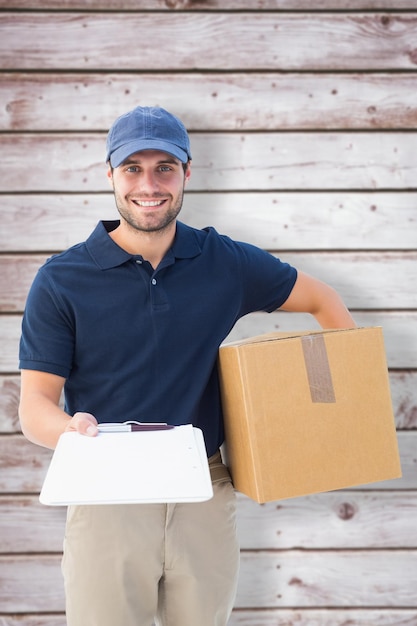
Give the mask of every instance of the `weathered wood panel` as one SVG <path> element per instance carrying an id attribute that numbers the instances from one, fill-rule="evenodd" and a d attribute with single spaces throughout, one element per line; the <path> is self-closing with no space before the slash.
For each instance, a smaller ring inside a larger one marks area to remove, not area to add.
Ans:
<path id="1" fill-rule="evenodd" d="M 0 8 L 38 9 L 42 10 L 53 9 L 63 10 L 67 9 L 76 10 L 101 10 L 138 11 L 153 10 L 164 11 L 181 10 L 206 11 L 255 10 L 259 11 L 280 10 L 296 11 L 301 10 L 311 11 L 330 10 L 328 11 L 339 10 L 343 11 L 352 10 L 393 9 L 393 0 L 315 0 L 313 7 L 310 0 L 175 0 L 141 0 L 138 8 L 138 0 L 0 0 Z M 415 0 L 395 0 L 395 10 L 415 9 Z"/>
<path id="2" fill-rule="evenodd" d="M 52 451 L 46 448 L 31 443 L 24 438 L 23 435 L 12 435 L 0 437 L 0 447 L 1 451 L 0 460 L 0 493 L 4 494 L 11 493 L 39 493 L 49 465 L 52 455 Z"/>
<path id="3" fill-rule="evenodd" d="M 267 193 L 213 193 L 185 195 L 183 219 L 196 227 L 203 227 L 209 224 L 236 239 L 248 241 L 268 250 L 302 250 L 363 249 L 365 245 L 367 250 L 415 249 L 417 238 L 417 194 L 412 192 L 350 192 L 342 191 L 327 193 L 305 191 L 301 193 Z"/>
<path id="4" fill-rule="evenodd" d="M 235 611 L 229 622 L 229 626 L 285 626 L 348 626 L 398 626 L 417 626 L 417 614 L 416 610 L 380 609 L 361 610 L 353 609 L 337 609 L 313 610 L 306 609 L 296 610 L 276 609 L 278 610 Z M 39 614 L 35 616 L 25 615 L 0 615 L 0 626 L 66 626 L 65 616 L 61 615 L 43 615 Z"/>
<path id="5" fill-rule="evenodd" d="M 229 190 L 306 190 L 341 189 L 366 190 L 415 188 L 417 177 L 417 133 L 393 131 L 389 133 L 342 132 L 310 133 L 215 133 L 211 134 L 197 133 L 190 136 L 194 163 L 189 189 L 210 191 Z M 105 134 L 4 135 L 2 139 L 3 149 L 3 166 L 9 175 L 1 180 L 1 191 L 10 192 L 22 189 L 22 172 L 24 172 L 24 191 L 86 192 L 107 191 L 109 186 L 105 173 Z"/>
<path id="6" fill-rule="evenodd" d="M 0 16 L 2 35 L 0 42 L 0 64 L 5 69 L 27 69 L 118 70 L 123 69 L 160 71 L 161 59 L 145 35 L 151 32 L 153 40 L 164 42 L 164 70 L 254 70 L 357 70 L 416 69 L 417 57 L 416 41 L 417 33 L 417 18 L 411 14 L 280 14 L 263 12 L 253 13 L 188 13 L 167 15 L 156 13 L 107 14 L 63 13 L 5 13 Z"/>
<path id="7" fill-rule="evenodd" d="M 397 610 L 393 609 L 385 610 L 360 610 L 347 608 L 342 610 L 333 609 L 319 610 L 297 610 L 293 609 L 284 610 L 234 611 L 228 626 L 358 626 L 417 626 L 417 612 L 413 610 Z M 38 626 L 49 626 L 49 624 L 41 624 Z M 61 624 L 52 624 L 52 626 L 61 626 Z M 9 626 L 8 622 L 5 626 Z"/>
<path id="8" fill-rule="evenodd" d="M 44 615 L 40 614 L 34 615 L 0 615 L 0 625 L 3 626 L 66 626 L 66 620 L 64 614 L 52 614 Z"/>
<path id="9" fill-rule="evenodd" d="M 358 326 L 382 326 L 384 330 L 384 335 L 388 366 L 397 369 L 417 368 L 417 311 L 407 311 L 399 312 L 395 311 L 385 312 L 376 311 L 360 312 L 354 311 L 353 315 Z M 228 341 L 233 341 L 269 332 L 292 330 L 293 331 L 319 328 L 314 319 L 310 315 L 294 313 L 275 312 L 270 314 L 264 313 L 257 313 L 251 314 L 239 320 L 232 332 L 228 337 Z M 18 368 L 18 347 L 21 331 L 21 319 L 19 315 L 1 315 L 0 320 L 0 335 L 2 339 L 2 349 L 0 353 L 0 373 L 16 373 Z"/>
<path id="10" fill-rule="evenodd" d="M 417 308 L 417 293 L 415 287 L 417 283 L 417 252 L 403 252 L 377 253 L 362 252 L 352 253 L 328 253 L 324 252 L 304 253 L 286 253 L 279 255 L 282 259 L 303 271 L 311 274 L 335 287 L 343 297 L 348 307 L 352 309 L 377 309 L 386 307 L 387 300 L 395 310 Z M 0 312 L 19 312 L 23 311 L 28 291 L 38 269 L 46 260 L 47 256 L 41 255 L 22 256 L 17 254 L 0 256 Z"/>
<path id="11" fill-rule="evenodd" d="M 198 229 L 212 224 L 218 231 L 238 240 L 248 241 L 267 250 L 339 250 L 364 249 L 364 241 L 368 250 L 415 249 L 417 237 L 417 192 L 310 192 L 298 192 L 186 193 L 181 219 Z M 5 253 L 23 250 L 27 252 L 58 251 L 87 238 L 99 219 L 118 219 L 112 192 L 92 194 L 5 194 L 0 197 L 2 220 L 0 235 L 0 247 Z"/>
<path id="12" fill-rule="evenodd" d="M 21 435 L 11 435 L 0 437 L 0 467 L 1 471 L 0 482 L 0 493 L 5 495 L 9 492 L 16 493 L 39 493 L 52 455 L 50 450 L 30 443 Z M 361 489 L 386 490 L 417 489 L 417 460 L 415 452 L 417 443 L 417 433 L 413 431 L 398 432 L 398 437 L 403 477 L 399 479 L 380 482 L 360 487 Z"/>
<path id="13" fill-rule="evenodd" d="M 393 406 L 396 419 L 397 428 L 402 429 L 417 428 L 417 377 L 417 372 L 409 371 L 399 372 L 390 372 L 390 382 Z"/>
<path id="14" fill-rule="evenodd" d="M 417 551 L 408 550 L 388 552 L 383 551 L 367 552 L 311 552 L 299 551 L 279 553 L 242 553 L 242 572 L 236 603 L 237 607 L 268 607 L 280 606 L 284 607 L 369 606 L 416 607 L 415 581 L 417 577 Z M 250 576 L 249 572 L 256 572 L 256 576 Z"/>
<path id="15" fill-rule="evenodd" d="M 415 129 L 417 125 L 417 106 L 414 96 L 417 84 L 416 76 L 408 73 L 388 74 L 285 74 L 269 73 L 194 74 L 86 74 L 10 73 L 0 74 L 0 101 L 5 104 L 0 110 L 0 129 L 8 131 L 59 131 L 92 130 L 105 131 L 122 111 L 141 105 L 169 103 L 170 110 L 181 112 L 181 117 L 189 131 L 216 130 L 228 130 L 325 129 L 349 128 L 354 129 Z"/>
<path id="16" fill-rule="evenodd" d="M 99 219 L 118 217 L 103 165 L 105 131 L 118 114 L 138 104 L 160 104 L 179 114 L 191 131 L 194 158 L 192 184 L 184 202 L 183 220 L 197 227 L 213 224 L 220 231 L 268 249 L 335 285 L 348 302 L 359 325 L 383 325 L 388 357 L 394 410 L 399 433 L 404 479 L 260 506 L 239 495 L 239 526 L 243 555 L 238 601 L 230 626 L 417 626 L 416 566 L 417 477 L 416 462 L 417 386 L 416 244 L 417 240 L 417 108 L 415 103 L 417 59 L 417 0 L 179 0 L 0 0 L 2 31 L 0 46 L 0 93 L 3 166 L 8 175 L 2 177 L 0 259 L 1 331 L 0 376 L 0 514 L 0 626 L 64 626 L 62 578 L 59 570 L 65 509 L 42 507 L 36 497 L 52 452 L 27 443 L 19 433 L 17 349 L 24 293 L 40 260 L 85 238 Z M 311 317 L 277 314 L 251 316 L 236 327 L 234 338 L 280 329 L 315 327 Z M 164 42 L 162 60 L 139 34 L 145 29 Z"/>
<path id="17" fill-rule="evenodd" d="M 376 607 L 380 606 L 403 607 L 416 607 L 415 581 L 417 576 L 417 552 L 413 550 L 399 551 L 345 551 L 331 552 L 297 551 L 242 553 L 240 581 L 236 603 L 236 608 L 309 607 Z M 4 612 L 62 611 L 64 607 L 63 585 L 60 569 L 60 556 L 0 556 L 0 604 Z"/>
<path id="18" fill-rule="evenodd" d="M 242 550 L 323 549 L 358 549 L 417 548 L 417 492 L 350 491 L 346 490 L 286 500 L 260 505 L 239 494 L 238 499 L 238 534 Z M 0 496 L 0 553 L 55 553 L 61 551 L 64 534 L 66 507 L 47 507 L 40 504 L 36 496 Z"/>
<path id="19" fill-rule="evenodd" d="M 239 496 L 238 505 L 238 531 L 242 549 L 251 550 L 274 550 L 299 548 L 310 549 L 362 549 L 368 547 L 373 549 L 390 548 L 417 548 L 417 494 L 413 492 L 374 492 L 341 490 L 335 492 L 291 499 L 260 505 L 243 496 Z"/>
<path id="20" fill-rule="evenodd" d="M 305 271 L 334 286 L 352 310 L 383 309 L 417 309 L 417 292 L 415 288 L 417 281 L 417 252 L 380 253 L 361 252 L 337 254 L 339 253 L 315 252 L 313 253 L 287 253 L 278 255 L 301 271 Z"/>
<path id="21" fill-rule="evenodd" d="M 335 609 L 288 609 L 244 611 L 240 610 L 234 611 L 229 622 L 229 626 L 278 626 L 327 626 L 417 626 L 417 611 L 412 609 L 366 609 L 362 610 L 345 608 L 341 610 Z M 4 615 L 0 615 L 0 626 L 66 626 L 65 615 Z"/>
<path id="22" fill-rule="evenodd" d="M 0 433 L 6 433 L 8 434 L 20 431 L 18 415 L 18 408 L 20 389 L 20 375 L 12 375 L 10 376 L 0 376 Z"/>
<path id="23" fill-rule="evenodd" d="M 64 610 L 64 593 L 62 575 L 60 569 L 61 555 L 52 556 L 40 555 L 29 557 L 16 555 L 12 557 L 6 556 L 0 556 L 0 603 L 1 611 L 6 613 L 23 612 L 58 612 Z"/>
<path id="24" fill-rule="evenodd" d="M 66 516 L 66 507 L 50 507 L 40 504 L 37 496 L 14 496 L 0 496 L 0 553 L 56 553 L 62 551 Z"/>

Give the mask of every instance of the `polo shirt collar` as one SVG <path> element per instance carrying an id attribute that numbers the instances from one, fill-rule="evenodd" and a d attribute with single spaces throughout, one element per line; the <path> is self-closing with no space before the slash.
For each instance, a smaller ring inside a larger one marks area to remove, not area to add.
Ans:
<path id="1" fill-rule="evenodd" d="M 112 240 L 108 234 L 120 224 L 119 220 L 113 220 L 111 221 L 100 221 L 86 242 L 86 246 L 89 253 L 97 265 L 103 270 L 113 268 L 122 265 L 135 256 L 125 251 Z M 195 230 L 181 222 L 177 222 L 176 227 L 176 236 L 172 247 L 168 252 L 166 256 L 173 258 L 192 258 L 201 254 L 201 248 Z"/>
<path id="2" fill-rule="evenodd" d="M 176 234 L 172 248 L 175 258 L 192 258 L 201 254 L 201 247 L 197 235 L 197 231 L 181 222 L 177 222 L 176 227 Z"/>

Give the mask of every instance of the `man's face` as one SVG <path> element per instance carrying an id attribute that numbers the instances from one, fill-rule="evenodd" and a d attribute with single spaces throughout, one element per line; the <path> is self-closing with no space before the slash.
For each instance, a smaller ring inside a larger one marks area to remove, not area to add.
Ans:
<path id="1" fill-rule="evenodd" d="M 164 230 L 173 222 L 181 210 L 183 199 L 184 187 L 190 176 L 190 167 L 184 172 L 183 165 L 180 161 L 168 154 L 157 150 L 145 150 L 132 155 L 123 163 L 112 171 L 109 169 L 108 176 L 112 182 L 117 208 L 122 218 L 129 226 L 137 231 L 148 232 L 155 232 Z"/>

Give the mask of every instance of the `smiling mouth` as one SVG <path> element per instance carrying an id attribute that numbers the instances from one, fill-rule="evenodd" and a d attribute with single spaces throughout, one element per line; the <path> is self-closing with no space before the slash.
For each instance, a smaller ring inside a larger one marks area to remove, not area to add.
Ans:
<path id="1" fill-rule="evenodd" d="M 165 200 L 146 201 L 136 200 L 132 200 L 133 203 L 139 206 L 144 207 L 157 207 L 162 205 L 165 201 Z"/>

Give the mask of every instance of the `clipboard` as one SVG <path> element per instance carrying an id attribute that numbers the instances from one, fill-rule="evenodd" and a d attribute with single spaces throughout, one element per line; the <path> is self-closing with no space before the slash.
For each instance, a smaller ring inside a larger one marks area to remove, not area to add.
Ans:
<path id="1" fill-rule="evenodd" d="M 213 496 L 213 492 L 205 445 L 202 431 L 190 424 L 163 430 L 149 430 L 138 432 L 100 432 L 94 437 L 88 437 L 75 432 L 66 432 L 61 435 L 51 460 L 39 497 L 40 503 L 53 506 L 108 504 L 198 502 L 208 500 Z"/>

